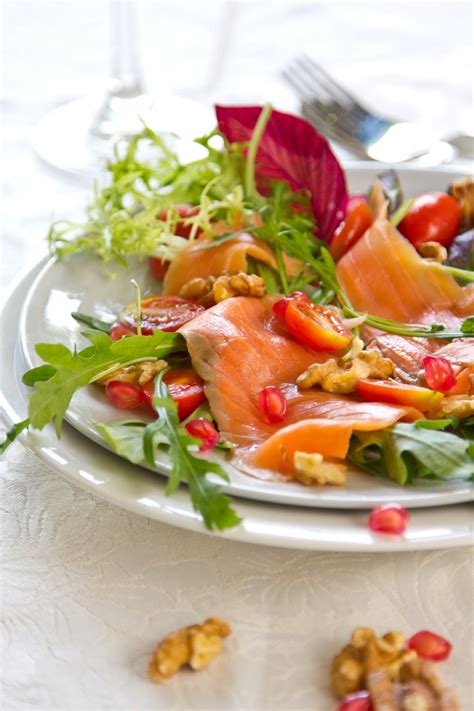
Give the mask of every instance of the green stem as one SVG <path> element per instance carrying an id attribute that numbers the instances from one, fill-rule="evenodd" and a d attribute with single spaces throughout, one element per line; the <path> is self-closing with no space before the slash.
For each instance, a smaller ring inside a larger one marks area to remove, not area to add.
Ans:
<path id="1" fill-rule="evenodd" d="M 263 108 L 259 116 L 253 131 L 251 139 L 248 147 L 248 151 L 246 160 L 244 185 L 247 198 L 252 198 L 259 197 L 256 189 L 255 178 L 255 162 L 259 144 L 264 133 L 267 124 L 273 110 L 272 104 L 266 104 Z"/>
<path id="2" fill-rule="evenodd" d="M 470 282 L 474 282 L 474 271 L 466 270 L 459 268 L 453 267 L 448 265 L 440 264 L 439 267 L 443 270 L 450 273 L 453 276 L 463 281 Z"/>
<path id="3" fill-rule="evenodd" d="M 131 279 L 131 285 L 135 288 L 136 292 L 136 305 L 137 333 L 138 337 L 142 335 L 141 322 L 142 324 L 141 309 L 141 291 L 139 286 L 135 279 Z"/>

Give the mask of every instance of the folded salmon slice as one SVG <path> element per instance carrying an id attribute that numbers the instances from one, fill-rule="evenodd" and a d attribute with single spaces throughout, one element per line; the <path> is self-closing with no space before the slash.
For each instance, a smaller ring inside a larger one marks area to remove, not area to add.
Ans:
<path id="1" fill-rule="evenodd" d="M 437 323 L 449 328 L 458 328 L 464 319 L 474 313 L 474 289 L 472 285 L 461 287 L 452 276 L 435 263 L 422 259 L 413 246 L 386 220 L 378 220 L 339 262 L 337 266 L 337 276 L 354 307 L 360 311 L 400 322 L 427 324 Z M 435 339 L 409 338 L 380 332 L 366 328 L 363 335 L 366 342 L 370 340 L 408 376 L 414 378 L 422 366 L 422 360 L 427 354 L 435 353 L 443 346 L 443 342 Z M 445 345 L 443 355 L 456 365 L 474 362 L 474 347 L 468 338 Z"/>
<path id="2" fill-rule="evenodd" d="M 272 251 L 265 243 L 258 241 L 251 235 L 247 233 L 243 233 L 233 239 L 213 247 L 200 248 L 210 242 L 207 238 L 192 241 L 182 249 L 171 263 L 164 280 L 163 287 L 163 295 L 178 295 L 183 285 L 191 279 L 200 277 L 219 276 L 223 273 L 234 274 L 247 271 L 249 257 L 259 261 L 271 267 L 276 268 L 276 262 Z"/>
<path id="3" fill-rule="evenodd" d="M 374 430 L 389 426 L 402 418 L 411 420 L 421 418 L 420 413 L 412 408 L 376 403 L 359 402 L 355 396 L 340 396 L 316 390 L 300 391 L 295 383 L 296 379 L 311 363 L 325 361 L 330 355 L 310 350 L 287 337 L 284 327 L 272 312 L 273 296 L 260 299 L 239 297 L 223 301 L 181 327 L 180 332 L 186 339 L 193 366 L 205 382 L 205 390 L 213 414 L 224 438 L 246 450 L 256 466 L 284 471 L 279 453 L 286 448 L 290 453 L 304 441 L 305 451 L 318 451 L 327 455 L 345 457 L 351 430 Z M 269 384 L 282 388 L 288 403 L 288 416 L 280 425 L 269 425 L 264 422 L 258 407 L 258 392 Z M 271 437 L 277 432 L 281 435 L 277 439 Z M 312 449 L 308 450 L 310 439 L 313 443 Z M 265 442 L 262 450 L 254 450 Z M 330 431 L 331 445 L 327 436 Z"/>

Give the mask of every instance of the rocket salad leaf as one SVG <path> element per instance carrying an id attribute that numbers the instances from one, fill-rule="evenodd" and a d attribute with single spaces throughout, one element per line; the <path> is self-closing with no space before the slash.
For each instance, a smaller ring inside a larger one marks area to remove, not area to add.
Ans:
<path id="1" fill-rule="evenodd" d="M 474 459 L 470 451 L 470 442 L 454 433 L 420 427 L 415 423 L 399 423 L 382 431 L 355 434 L 350 447 L 349 458 L 355 463 L 370 472 L 379 476 L 387 475 L 401 485 L 411 484 L 415 479 L 465 480 L 474 479 Z"/>
<path id="2" fill-rule="evenodd" d="M 189 436 L 186 431 L 180 428 L 176 405 L 162 379 L 164 370 L 155 378 L 155 392 L 152 402 L 159 419 L 146 426 L 144 434 L 144 451 L 146 460 L 153 467 L 155 462 L 156 437 L 165 436 L 169 443 L 172 468 L 166 490 L 168 495 L 174 492 L 182 480 L 187 482 L 194 508 L 200 512 L 207 528 L 221 530 L 238 525 L 241 520 L 231 506 L 231 500 L 221 492 L 218 486 L 207 479 L 207 473 L 214 473 L 224 480 L 228 480 L 227 474 L 219 463 L 205 459 L 196 452 L 191 451 L 190 447 L 198 445 L 200 441 Z"/>

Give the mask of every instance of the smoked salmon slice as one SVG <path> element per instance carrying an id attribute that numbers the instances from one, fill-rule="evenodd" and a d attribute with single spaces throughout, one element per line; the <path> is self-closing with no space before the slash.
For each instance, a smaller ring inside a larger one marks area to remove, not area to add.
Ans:
<path id="1" fill-rule="evenodd" d="M 240 272 L 247 272 L 249 258 L 253 258 L 271 267 L 276 268 L 275 258 L 270 248 L 265 243 L 257 241 L 251 234 L 243 233 L 234 238 L 214 247 L 207 247 L 203 249 L 203 245 L 209 244 L 208 238 L 202 238 L 192 241 L 182 249 L 171 263 L 164 279 L 163 290 L 163 295 L 178 295 L 183 285 L 193 278 L 214 276 L 219 277 L 222 273 L 233 274 Z"/>
<path id="2" fill-rule="evenodd" d="M 346 456 L 351 430 L 375 430 L 389 426 L 400 419 L 416 420 L 423 416 L 415 409 L 380 403 L 359 402 L 355 396 L 335 395 L 316 390 L 300 391 L 295 382 L 297 377 L 314 362 L 322 362 L 330 356 L 325 353 L 312 351 L 289 338 L 280 322 L 272 312 L 273 297 L 262 298 L 236 297 L 221 302 L 181 327 L 180 332 L 186 340 L 193 366 L 205 383 L 204 388 L 213 414 L 223 437 L 239 447 L 243 447 L 259 467 L 281 470 L 282 461 L 278 454 L 282 447 L 291 452 L 299 448 L 303 436 L 307 449 L 309 438 L 313 441 L 313 451 L 321 451 L 315 447 L 324 447 L 325 433 L 331 433 L 331 456 Z M 265 424 L 258 407 L 258 392 L 269 384 L 282 388 L 288 403 L 288 415 L 284 422 L 277 425 Z M 263 443 L 262 449 L 255 455 L 254 450 Z M 272 438 L 279 431 L 280 437 Z"/>
<path id="3" fill-rule="evenodd" d="M 354 307 L 360 311 L 404 323 L 440 324 L 450 328 L 458 328 L 465 318 L 474 314 L 474 289 L 472 285 L 461 287 L 452 276 L 435 263 L 422 259 L 414 248 L 387 220 L 378 220 L 365 234 L 342 258 L 337 265 L 337 277 Z M 398 366 L 399 374 L 415 380 L 425 355 L 437 353 L 442 347 L 445 353 L 439 352 L 456 365 L 474 362 L 473 345 L 466 339 L 460 339 L 444 346 L 439 340 L 420 338 L 408 338 L 364 328 L 364 340 L 377 347 Z"/>

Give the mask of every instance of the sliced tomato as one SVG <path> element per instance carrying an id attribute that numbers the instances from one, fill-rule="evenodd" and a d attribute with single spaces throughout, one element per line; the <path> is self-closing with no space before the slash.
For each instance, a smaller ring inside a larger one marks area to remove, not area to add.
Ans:
<path id="1" fill-rule="evenodd" d="M 204 382 L 192 368 L 174 368 L 164 373 L 163 380 L 167 387 L 171 396 L 177 405 L 180 420 L 186 419 L 195 409 L 206 400 L 203 386 Z M 143 388 L 145 398 L 148 406 L 154 412 L 152 401 L 154 390 L 154 382 L 150 381 Z"/>
<path id="2" fill-rule="evenodd" d="M 303 292 L 295 291 L 290 293 L 290 294 L 275 302 L 272 307 L 273 312 L 280 318 L 284 319 L 286 312 L 287 307 L 290 302 L 294 299 L 301 299 L 307 303 L 311 303 L 309 297 Z"/>
<path id="3" fill-rule="evenodd" d="M 289 333 L 299 342 L 316 350 L 329 351 L 341 351 L 348 347 L 352 340 L 352 335 L 339 318 L 328 308 L 310 303 L 300 299 L 292 299 L 285 310 L 285 320 Z"/>
<path id="4" fill-rule="evenodd" d="M 360 239 L 373 222 L 373 216 L 366 202 L 359 198 L 353 200 L 352 205 L 349 205 L 345 220 L 339 226 L 335 232 L 329 247 L 332 256 L 336 262 Z"/>
<path id="5" fill-rule="evenodd" d="M 141 305 L 141 328 L 143 335 L 151 335 L 155 330 L 170 331 L 175 331 L 181 326 L 188 322 L 205 310 L 203 306 L 186 299 L 180 297 L 168 296 L 152 296 L 142 300 Z M 137 318 L 132 305 L 128 310 L 121 315 L 120 323 L 131 328 L 136 334 L 137 322 Z"/>
<path id="6" fill-rule="evenodd" d="M 422 387 L 404 384 L 389 380 L 363 379 L 358 381 L 356 388 L 359 395 L 366 401 L 377 401 L 409 406 L 416 408 L 422 412 L 428 411 L 438 405 L 443 398 L 443 394 L 439 392 Z"/>
<path id="7" fill-rule="evenodd" d="M 435 241 L 445 246 L 449 247 L 461 228 L 462 212 L 461 208 L 454 198 L 445 193 L 433 192 L 419 196 L 398 226 L 398 230 L 417 248 L 426 241 Z"/>

